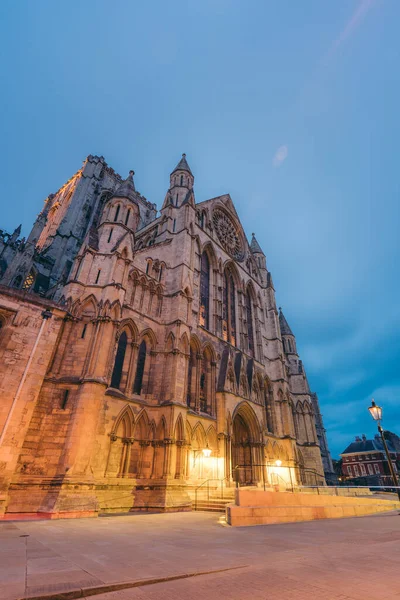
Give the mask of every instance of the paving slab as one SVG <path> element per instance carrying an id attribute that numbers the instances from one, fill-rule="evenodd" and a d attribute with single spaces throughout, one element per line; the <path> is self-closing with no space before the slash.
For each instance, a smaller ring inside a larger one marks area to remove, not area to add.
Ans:
<path id="1" fill-rule="evenodd" d="M 321 598 L 332 600 L 378 600 L 400 598 L 400 588 L 398 572 L 398 556 L 400 548 L 400 517 L 397 513 L 357 518 L 238 528 L 223 526 L 216 515 L 207 513 L 172 513 L 164 514 L 115 516 L 93 519 L 0 523 L 0 598 L 8 600 L 47 595 L 120 583 L 239 567 L 239 570 L 203 575 L 187 579 L 126 589 L 96 596 L 99 600 L 174 599 L 218 598 L 278 600 L 295 600 Z"/>

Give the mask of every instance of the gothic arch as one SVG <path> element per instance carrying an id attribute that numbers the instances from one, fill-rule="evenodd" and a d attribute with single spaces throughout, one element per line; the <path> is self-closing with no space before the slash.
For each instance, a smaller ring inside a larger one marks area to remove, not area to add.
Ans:
<path id="1" fill-rule="evenodd" d="M 216 354 L 214 349 L 210 342 L 206 342 L 203 344 L 202 351 L 203 356 L 207 354 L 210 360 L 212 361 L 216 361 Z"/>
<path id="2" fill-rule="evenodd" d="M 230 259 L 223 264 L 223 272 L 228 271 L 231 273 L 234 280 L 235 286 L 237 291 L 242 289 L 241 281 L 238 269 L 235 263 L 235 262 Z"/>
<path id="3" fill-rule="evenodd" d="M 201 344 L 197 335 L 193 334 L 190 338 L 190 345 L 196 353 L 201 353 Z"/>
<path id="4" fill-rule="evenodd" d="M 140 413 L 137 415 L 134 433 L 135 440 L 143 441 L 147 441 L 149 436 L 149 419 L 146 410 L 142 409 Z"/>
<path id="5" fill-rule="evenodd" d="M 203 245 L 203 246 L 200 252 L 200 255 L 204 253 L 204 252 L 207 254 L 209 261 L 211 269 L 210 269 L 212 273 L 212 270 L 217 268 L 217 259 L 214 248 L 212 242 L 208 241 Z"/>
<path id="6" fill-rule="evenodd" d="M 186 440 L 185 439 L 185 429 L 183 419 L 181 414 L 179 414 L 176 420 L 174 431 L 174 436 L 175 440 L 182 441 Z"/>
<path id="7" fill-rule="evenodd" d="M 139 343 L 144 340 L 147 340 L 149 344 L 149 349 L 154 351 L 157 345 L 157 339 L 152 329 L 148 328 L 147 328 L 141 332 L 139 340 Z"/>
<path id="8" fill-rule="evenodd" d="M 192 432 L 191 441 L 192 447 L 196 450 L 201 450 L 206 447 L 206 434 L 203 426 L 201 422 L 197 422 Z"/>
<path id="9" fill-rule="evenodd" d="M 121 411 L 117 417 L 112 432 L 112 434 L 118 435 L 122 437 L 132 437 L 133 430 L 135 425 L 135 419 L 134 414 L 130 406 L 126 405 Z M 122 426 L 122 432 L 119 431 Z"/>
<path id="10" fill-rule="evenodd" d="M 82 318 L 84 313 L 89 318 L 96 318 L 98 311 L 98 305 L 97 300 L 93 294 L 91 294 L 83 300 L 74 305 L 74 310 L 75 314 L 78 318 Z"/>
<path id="11" fill-rule="evenodd" d="M 118 332 L 126 331 L 128 336 L 128 342 L 136 342 L 138 338 L 138 329 L 136 325 L 132 319 L 130 318 L 126 318 L 120 322 Z"/>
<path id="12" fill-rule="evenodd" d="M 243 401 L 236 407 L 232 416 L 232 423 L 238 415 L 243 418 L 247 425 L 251 436 L 251 441 L 261 441 L 261 433 L 262 429 L 255 412 L 251 405 L 247 401 Z"/>
<path id="13" fill-rule="evenodd" d="M 216 454 L 218 447 L 217 437 L 217 433 L 215 428 L 214 425 L 210 425 L 207 430 L 206 433 L 206 445 L 211 449 L 212 449 L 214 455 Z"/>
<path id="14" fill-rule="evenodd" d="M 186 332 L 184 332 L 180 339 L 179 346 L 180 350 L 186 355 L 188 355 L 190 350 L 190 344 L 188 336 Z"/>
<path id="15" fill-rule="evenodd" d="M 110 308 L 110 314 L 111 318 L 115 321 L 120 319 L 122 316 L 122 308 L 119 300 L 115 300 L 112 304 Z"/>
<path id="16" fill-rule="evenodd" d="M 167 436 L 167 426 L 166 421 L 164 416 L 163 414 L 156 428 L 156 439 L 160 441 L 165 439 Z"/>
<path id="17" fill-rule="evenodd" d="M 171 330 L 167 336 L 165 344 L 165 351 L 167 352 L 171 352 L 175 347 L 175 337 L 172 331 Z"/>

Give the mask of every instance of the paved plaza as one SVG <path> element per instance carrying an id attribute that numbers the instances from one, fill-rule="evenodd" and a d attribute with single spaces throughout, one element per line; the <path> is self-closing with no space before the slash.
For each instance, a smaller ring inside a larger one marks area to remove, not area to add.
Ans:
<path id="1" fill-rule="evenodd" d="M 206 513 L 173 513 L 169 514 L 142 514 L 73 520 L 6 522 L 0 523 L 0 599 L 5 600 L 42 596 L 75 590 L 185 575 L 194 575 L 183 579 L 177 579 L 105 593 L 94 596 L 100 600 L 193 600 L 205 598 L 267 600 L 351 600 L 400 599 L 399 553 L 400 549 L 400 516 L 396 513 L 358 518 L 239 528 L 231 528 L 218 521 L 218 515 Z"/>

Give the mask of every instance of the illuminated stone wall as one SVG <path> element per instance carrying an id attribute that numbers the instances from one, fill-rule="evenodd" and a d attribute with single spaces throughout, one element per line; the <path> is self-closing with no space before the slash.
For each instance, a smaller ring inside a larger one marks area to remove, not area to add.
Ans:
<path id="1" fill-rule="evenodd" d="M 291 353 L 284 347 L 273 282 L 263 253 L 254 237 L 249 244 L 229 194 L 197 203 L 194 194 L 194 178 L 184 156 L 174 172 L 159 216 L 135 189 L 132 174 L 104 197 L 97 215 L 91 213 L 85 235 L 75 254 L 65 282 L 59 268 L 54 283 L 55 313 L 46 336 L 46 355 L 26 380 L 11 427 L 15 433 L 13 456 L 4 478 L 3 513 L 28 512 L 68 516 L 134 509 L 190 510 L 190 492 L 206 479 L 219 479 L 231 486 L 237 478 L 242 485 L 282 484 L 321 483 L 325 482 L 310 390 L 303 367 L 300 372 L 294 337 Z M 0 347 L 7 346 L 10 335 L 25 337 L 22 315 L 11 324 L 1 300 L 12 298 L 16 315 L 21 315 L 48 301 L 39 299 L 31 285 L 32 294 L 9 290 L 0 295 L 0 316 L 5 322 L 0 331 Z M 82 204 L 71 199 L 60 220 L 45 214 L 37 244 L 42 248 L 54 249 L 54 240 L 66 218 L 73 223 L 82 221 Z M 86 170 L 105 168 L 102 160 L 92 156 L 77 179 L 81 179 Z M 4 373 L 3 387 L 17 383 L 21 373 Z M 202 254 L 207 253 L 207 287 L 201 274 Z M 226 290 L 227 273 L 231 277 L 229 301 Z M 76 190 L 78 185 L 74 178 L 69 185 Z M 16 416 L 23 413 L 23 428 Z M 207 458 L 202 451 L 209 448 L 211 455 Z M 29 396 L 29 411 L 23 404 Z"/>

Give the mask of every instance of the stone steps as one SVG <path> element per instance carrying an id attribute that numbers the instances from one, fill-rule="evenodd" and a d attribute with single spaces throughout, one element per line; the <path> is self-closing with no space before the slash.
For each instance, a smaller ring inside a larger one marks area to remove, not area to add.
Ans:
<path id="1" fill-rule="evenodd" d="M 233 497 L 229 498 L 223 498 L 213 497 L 208 499 L 206 498 L 197 498 L 197 506 L 194 500 L 191 509 L 198 511 L 217 512 L 221 512 L 225 513 L 225 509 L 228 504 L 232 504 L 234 499 Z"/>

